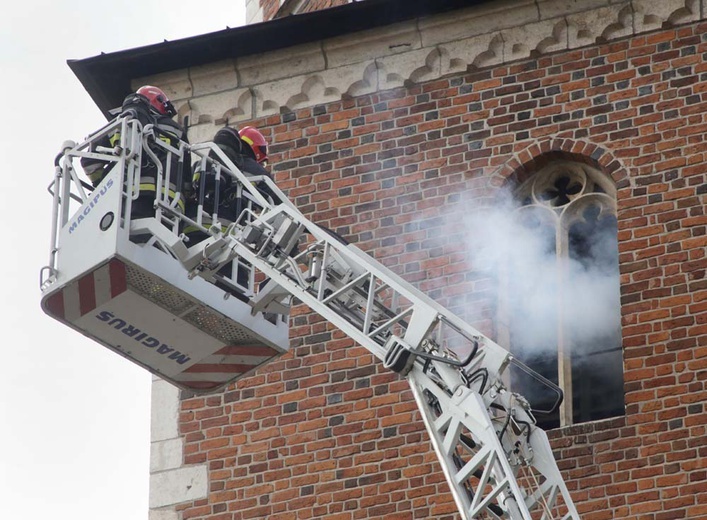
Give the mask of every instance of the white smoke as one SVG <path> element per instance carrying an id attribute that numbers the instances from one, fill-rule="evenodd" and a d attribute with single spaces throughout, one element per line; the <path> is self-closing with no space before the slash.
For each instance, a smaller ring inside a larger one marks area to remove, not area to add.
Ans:
<path id="1" fill-rule="evenodd" d="M 619 287 L 615 229 L 609 227 L 608 232 L 594 237 L 588 248 L 591 253 L 591 263 L 566 258 L 558 259 L 555 247 L 555 224 L 540 225 L 527 209 L 522 209 L 509 193 L 503 192 L 490 208 L 476 208 L 464 218 L 465 236 L 472 269 L 482 273 L 490 279 L 497 292 L 494 296 L 505 304 L 498 318 L 508 323 L 512 336 L 520 340 L 526 353 L 534 356 L 556 354 L 558 339 L 558 322 L 563 323 L 562 332 L 576 349 L 605 350 L 606 346 L 599 345 L 608 338 L 616 338 L 620 325 Z M 550 220 L 556 218 L 548 209 L 546 217 Z"/>

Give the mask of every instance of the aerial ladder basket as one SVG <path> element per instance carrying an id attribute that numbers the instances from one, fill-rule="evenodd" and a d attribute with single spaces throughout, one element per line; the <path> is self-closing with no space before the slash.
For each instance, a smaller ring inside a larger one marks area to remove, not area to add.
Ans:
<path id="1" fill-rule="evenodd" d="M 181 388 L 198 392 L 213 392 L 289 350 L 287 316 L 291 303 L 301 301 L 377 357 L 384 366 L 407 378 L 462 519 L 576 520 L 580 518 L 554 459 L 547 436 L 536 424 L 533 408 L 527 400 L 509 388 L 508 370 L 515 366 L 554 394 L 554 410 L 563 398 L 559 388 L 512 357 L 510 353 L 341 237 L 309 221 L 267 177 L 244 174 L 213 142 L 172 147 L 155 138 L 154 129 L 129 118 L 118 118 L 81 144 L 66 143 L 56 162 L 56 176 L 50 187 L 54 205 L 49 265 L 41 270 L 42 307 L 48 314 Z M 106 176 L 94 190 L 79 179 L 75 164 L 82 156 L 106 161 Z M 157 169 L 151 214 L 135 218 L 146 163 Z M 240 210 L 235 220 L 228 220 L 216 210 L 223 180 L 235 194 Z M 168 186 L 181 186 L 193 160 L 202 172 L 194 193 L 169 192 Z M 120 144 L 107 150 L 96 145 L 103 137 L 120 129 Z M 183 230 L 198 228 L 203 238 L 189 242 Z"/>
<path id="2" fill-rule="evenodd" d="M 175 258 L 175 252 L 184 254 L 187 250 L 179 231 L 187 221 L 181 210 L 180 194 L 170 197 L 163 188 L 155 190 L 153 217 L 135 220 L 130 215 L 140 193 L 141 169 L 156 148 L 165 156 L 184 157 L 185 148 L 175 149 L 149 135 L 150 129 L 142 129 L 138 121 L 120 118 L 112 122 L 80 144 L 66 142 L 55 163 L 55 177 L 49 188 L 53 198 L 52 225 L 49 264 L 41 271 L 42 307 L 47 314 L 183 389 L 198 391 L 212 391 L 250 373 L 261 365 L 289 350 L 287 315 L 253 315 L 248 300 L 256 286 L 251 267 L 237 261 L 232 263 L 238 274 L 231 277 L 219 275 L 228 292 L 201 277 L 188 278 L 182 263 Z M 80 180 L 80 158 L 105 160 L 107 175 L 95 189 Z M 181 172 L 169 171 L 174 161 L 165 160 L 157 182 L 167 187 Z M 106 136 L 118 132 L 121 137 L 120 143 L 110 150 L 96 145 Z M 207 234 L 207 226 L 195 223 Z"/>

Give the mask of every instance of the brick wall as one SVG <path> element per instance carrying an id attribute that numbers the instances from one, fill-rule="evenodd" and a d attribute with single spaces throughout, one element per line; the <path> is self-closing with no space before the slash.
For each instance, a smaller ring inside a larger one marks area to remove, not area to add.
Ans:
<path id="1" fill-rule="evenodd" d="M 254 23 L 271 20 L 280 16 L 289 15 L 292 8 L 298 14 L 316 11 L 347 4 L 351 2 L 349 0 L 251 0 L 246 0 L 249 12 L 254 14 L 247 19 L 247 23 Z M 280 12 L 281 8 L 287 10 L 287 13 Z"/>
<path id="2" fill-rule="evenodd" d="M 298 12 L 303 13 L 316 11 L 347 4 L 350 3 L 350 0 L 305 0 L 302 6 Z"/>
<path id="3" fill-rule="evenodd" d="M 263 12 L 263 21 L 272 20 L 275 16 L 282 3 L 282 0 L 260 0 L 260 4 Z"/>
<path id="4" fill-rule="evenodd" d="M 626 401 L 626 416 L 549 432 L 559 463 L 584 519 L 636 518 L 654 520 L 707 518 L 707 389 L 707 281 L 705 196 L 707 164 L 705 156 L 707 24 L 692 24 L 580 49 L 552 54 L 400 88 L 265 117 L 254 122 L 269 136 L 276 179 L 300 208 L 315 221 L 332 228 L 493 337 L 495 308 L 488 289 L 490 281 L 474 271 L 459 238 L 463 231 L 453 217 L 487 198 L 494 188 L 549 157 L 563 156 L 591 162 L 617 183 Z M 182 398 L 179 422 L 186 464 L 208 464 L 209 497 L 176 506 L 181 517 L 219 520 L 315 518 L 456 519 L 458 515 L 405 382 L 317 316 L 298 306 L 292 313 L 292 352 L 218 395 Z"/>

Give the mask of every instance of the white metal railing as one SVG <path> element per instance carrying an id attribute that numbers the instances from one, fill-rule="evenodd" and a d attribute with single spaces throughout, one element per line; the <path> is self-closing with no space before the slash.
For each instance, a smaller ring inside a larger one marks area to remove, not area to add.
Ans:
<path id="1" fill-rule="evenodd" d="M 160 130 L 153 125 L 142 126 L 138 120 L 120 116 L 80 142 L 66 141 L 55 160 L 55 175 L 48 188 L 53 200 L 49 263 L 40 271 L 40 287 L 47 288 L 56 277 L 60 230 L 68 224 L 79 209 L 105 188 L 100 184 L 95 187 L 82 179 L 81 158 L 105 162 L 104 170 L 106 175 L 111 168 L 119 168 L 123 173 L 122 192 L 119 225 L 129 229 L 135 201 L 144 193 L 143 185 L 145 164 L 154 170 L 154 196 L 152 217 L 168 232 L 181 237 L 187 246 L 193 245 L 182 231 L 190 227 L 205 237 L 223 232 L 226 226 L 220 224 L 225 220 L 219 214 L 218 193 L 219 181 L 229 175 L 233 180 L 243 215 L 257 214 L 271 203 L 259 191 L 244 187 L 262 179 L 252 176 L 249 180 L 233 165 L 229 169 L 213 158 L 227 159 L 221 150 L 211 142 L 192 145 L 180 140 L 178 146 L 173 146 L 160 138 Z M 232 260 L 231 275 L 224 270 L 214 274 L 215 279 L 238 294 L 253 294 L 254 277 L 251 266 L 237 258 Z M 194 165 L 199 164 L 202 171 L 212 171 L 215 176 L 216 204 L 211 204 L 213 211 L 207 212 L 205 200 L 210 192 L 204 188 L 209 176 L 203 174 L 194 190 L 184 190 L 185 186 L 191 185 L 192 165 L 189 158 L 195 159 Z M 106 146 L 107 137 L 120 133 L 120 141 L 113 147 Z M 156 236 L 149 242 L 169 252 Z M 185 206 L 193 210 L 185 213 Z"/>

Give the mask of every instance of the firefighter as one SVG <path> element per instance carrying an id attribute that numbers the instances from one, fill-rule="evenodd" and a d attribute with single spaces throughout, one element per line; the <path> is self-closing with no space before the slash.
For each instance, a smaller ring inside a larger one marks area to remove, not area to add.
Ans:
<path id="1" fill-rule="evenodd" d="M 246 126 L 238 131 L 238 135 L 242 143 L 244 143 L 243 150 L 243 160 L 241 169 L 254 175 L 261 175 L 270 176 L 269 172 L 264 168 L 268 165 L 267 142 L 261 132 L 251 126 Z"/>
<path id="2" fill-rule="evenodd" d="M 129 117 L 138 120 L 142 126 L 153 125 L 155 138 L 179 150 L 180 140 L 186 141 L 184 129 L 172 119 L 176 114 L 175 108 L 164 92 L 158 87 L 147 85 L 139 88 L 136 92 L 129 95 L 124 99 L 119 117 Z M 143 149 L 140 174 L 139 197 L 132 202 L 131 218 L 134 219 L 154 216 L 154 206 L 158 166 L 153 158 Z M 170 154 L 163 148 L 153 144 L 149 150 L 157 157 L 164 174 L 168 166 L 167 158 L 169 154 L 170 176 L 168 198 L 172 201 L 176 197 L 177 185 L 184 185 L 179 158 L 174 154 Z M 81 158 L 81 164 L 86 174 L 94 187 L 98 186 L 107 174 L 112 163 L 92 158 Z M 120 127 L 113 134 L 106 136 L 91 146 L 93 151 L 96 146 L 113 147 L 120 143 Z M 177 203 L 176 209 L 183 212 L 185 208 L 183 195 Z"/>
<path id="3" fill-rule="evenodd" d="M 208 167 L 202 179 L 201 160 L 195 164 L 192 180 L 192 191 L 206 214 L 201 222 L 205 227 L 209 227 L 211 220 L 210 216 L 216 211 L 220 223 L 224 229 L 238 218 L 245 206 L 235 179 L 223 172 L 218 178 L 218 208 L 213 208 L 216 201 L 216 176 L 212 167 Z M 269 172 L 264 167 L 267 163 L 267 144 L 263 135 L 254 127 L 245 127 L 239 131 L 228 126 L 218 130 L 214 137 L 213 141 L 235 166 L 244 173 L 252 175 L 271 177 Z M 187 226 L 183 231 L 189 239 L 190 246 L 205 239 L 206 235 L 194 226 Z M 280 200 L 264 182 L 259 182 L 255 185 L 263 194 L 277 204 Z M 196 204 L 189 204 L 186 215 L 193 219 L 196 217 Z M 212 152 L 208 156 L 215 161 L 222 162 L 216 153 Z"/>
<path id="4" fill-rule="evenodd" d="M 202 225 L 207 228 L 211 226 L 213 213 L 217 212 L 223 230 L 236 218 L 238 210 L 234 198 L 233 182 L 229 174 L 223 173 L 218 177 L 218 196 L 217 192 L 217 181 L 214 167 L 210 164 L 206 164 L 206 170 L 202 171 L 203 161 L 199 161 L 194 165 L 192 177 L 192 190 L 195 199 L 194 203 L 188 205 L 186 213 L 189 218 L 196 220 L 198 204 L 201 204 L 203 210 Z M 234 164 L 239 164 L 242 151 L 242 144 L 237 137 L 237 132 L 228 127 L 219 130 L 212 140 Z M 207 238 L 207 234 L 203 232 L 196 226 L 187 225 L 183 231 L 188 240 L 188 247 L 197 244 Z M 222 162 L 216 153 L 212 151 L 208 157 L 214 161 Z M 216 202 L 218 207 L 213 207 Z"/>
<path id="5" fill-rule="evenodd" d="M 238 166 L 241 170 L 252 175 L 263 176 L 273 179 L 266 167 L 268 165 L 267 142 L 262 134 L 252 126 L 247 126 L 238 131 L 239 136 L 244 145 L 244 150 L 242 166 Z M 261 192 L 275 204 L 279 204 L 282 202 L 279 198 L 269 187 L 265 182 L 260 182 L 255 185 Z"/>

